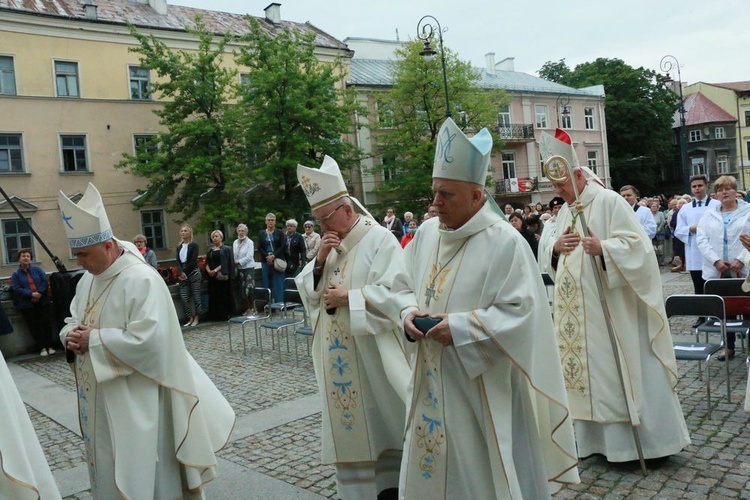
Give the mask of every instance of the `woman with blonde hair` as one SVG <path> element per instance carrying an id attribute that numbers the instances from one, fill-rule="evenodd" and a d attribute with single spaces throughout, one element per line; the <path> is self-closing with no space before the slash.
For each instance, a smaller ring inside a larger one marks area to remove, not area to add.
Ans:
<path id="1" fill-rule="evenodd" d="M 197 326 L 202 312 L 201 307 L 201 276 L 197 261 L 199 252 L 199 248 L 197 243 L 193 242 L 193 232 L 190 225 L 186 224 L 180 228 L 181 241 L 176 250 L 176 256 L 178 275 L 179 290 L 184 312 L 184 316 L 186 320 L 184 327 Z"/>
<path id="2" fill-rule="evenodd" d="M 227 321 L 233 309 L 231 295 L 232 257 L 231 249 L 223 243 L 223 232 L 219 230 L 213 230 L 210 235 L 213 245 L 206 253 L 206 271 L 208 275 L 208 288 L 209 298 L 208 315 L 209 319 L 217 321 Z"/>

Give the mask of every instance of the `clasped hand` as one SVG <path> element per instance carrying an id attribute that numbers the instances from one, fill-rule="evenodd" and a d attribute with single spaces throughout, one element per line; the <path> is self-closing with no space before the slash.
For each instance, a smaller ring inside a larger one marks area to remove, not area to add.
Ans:
<path id="1" fill-rule="evenodd" d="M 79 324 L 66 335 L 66 348 L 78 355 L 83 355 L 88 351 L 91 329 L 90 327 Z"/>
<path id="2" fill-rule="evenodd" d="M 429 313 L 422 311 L 415 311 L 408 314 L 404 320 L 404 330 L 408 337 L 415 341 L 420 341 L 426 339 L 434 340 L 446 347 L 453 345 L 453 341 L 447 314 L 432 314 L 432 317 L 441 319 L 440 323 L 431 328 L 428 332 L 423 333 L 415 326 L 413 321 L 415 317 L 424 317 L 430 315 Z"/>
<path id="3" fill-rule="evenodd" d="M 323 294 L 323 298 L 327 309 L 331 309 L 335 308 L 348 306 L 348 290 L 344 287 L 340 285 L 335 285 L 330 279 L 327 287 Z"/>
<path id="4" fill-rule="evenodd" d="M 589 237 L 581 237 L 581 235 L 576 232 L 571 232 L 569 227 L 555 243 L 553 249 L 556 255 L 565 253 L 567 254 L 574 250 L 580 243 L 585 253 L 591 255 L 603 255 L 601 241 L 589 230 Z"/>

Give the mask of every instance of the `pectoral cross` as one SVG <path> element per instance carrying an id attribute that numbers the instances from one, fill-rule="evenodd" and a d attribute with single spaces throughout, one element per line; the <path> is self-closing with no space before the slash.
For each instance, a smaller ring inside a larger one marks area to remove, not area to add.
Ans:
<path id="1" fill-rule="evenodd" d="M 426 307 L 429 307 L 430 303 L 430 302 L 436 295 L 435 285 L 435 281 L 433 281 L 426 289 L 425 291 Z"/>

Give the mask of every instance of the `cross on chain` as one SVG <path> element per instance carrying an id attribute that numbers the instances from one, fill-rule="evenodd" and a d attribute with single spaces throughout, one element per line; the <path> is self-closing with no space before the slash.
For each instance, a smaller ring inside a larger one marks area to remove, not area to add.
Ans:
<path id="1" fill-rule="evenodd" d="M 432 300 L 436 295 L 435 284 L 434 280 L 430 285 L 431 286 L 426 287 L 425 294 L 426 303 L 426 307 L 429 307 L 431 299 Z"/>

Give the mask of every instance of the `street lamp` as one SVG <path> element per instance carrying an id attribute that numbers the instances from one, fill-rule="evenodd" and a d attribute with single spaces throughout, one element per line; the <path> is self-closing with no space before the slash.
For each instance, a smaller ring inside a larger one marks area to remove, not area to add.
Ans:
<path id="1" fill-rule="evenodd" d="M 560 128 L 560 116 L 561 114 L 565 116 L 569 115 L 570 111 L 568 106 L 570 101 L 569 97 L 563 94 L 558 96 L 556 101 L 557 115 L 557 127 Z M 560 111 L 562 108 L 562 112 Z"/>
<path id="2" fill-rule="evenodd" d="M 417 27 L 417 38 L 425 43 L 420 55 L 428 61 L 433 59 L 437 52 L 431 47 L 430 43 L 435 33 L 437 33 L 439 43 L 446 103 L 446 117 L 451 117 L 449 99 L 446 67 L 442 33 L 448 30 L 447 28 L 443 29 L 437 19 L 433 16 L 429 15 L 425 15 L 419 21 Z M 434 22 L 436 26 L 430 23 Z"/>
<path id="3" fill-rule="evenodd" d="M 679 93 L 680 103 L 679 111 L 680 117 L 680 164 L 685 182 L 689 184 L 690 173 L 689 168 L 686 163 L 687 151 L 685 108 L 684 104 L 680 66 L 678 61 L 673 55 L 665 55 L 660 62 L 660 70 L 666 73 L 666 81 L 671 82 L 673 81 L 669 74 L 672 68 L 676 68 L 678 76 Z"/>

